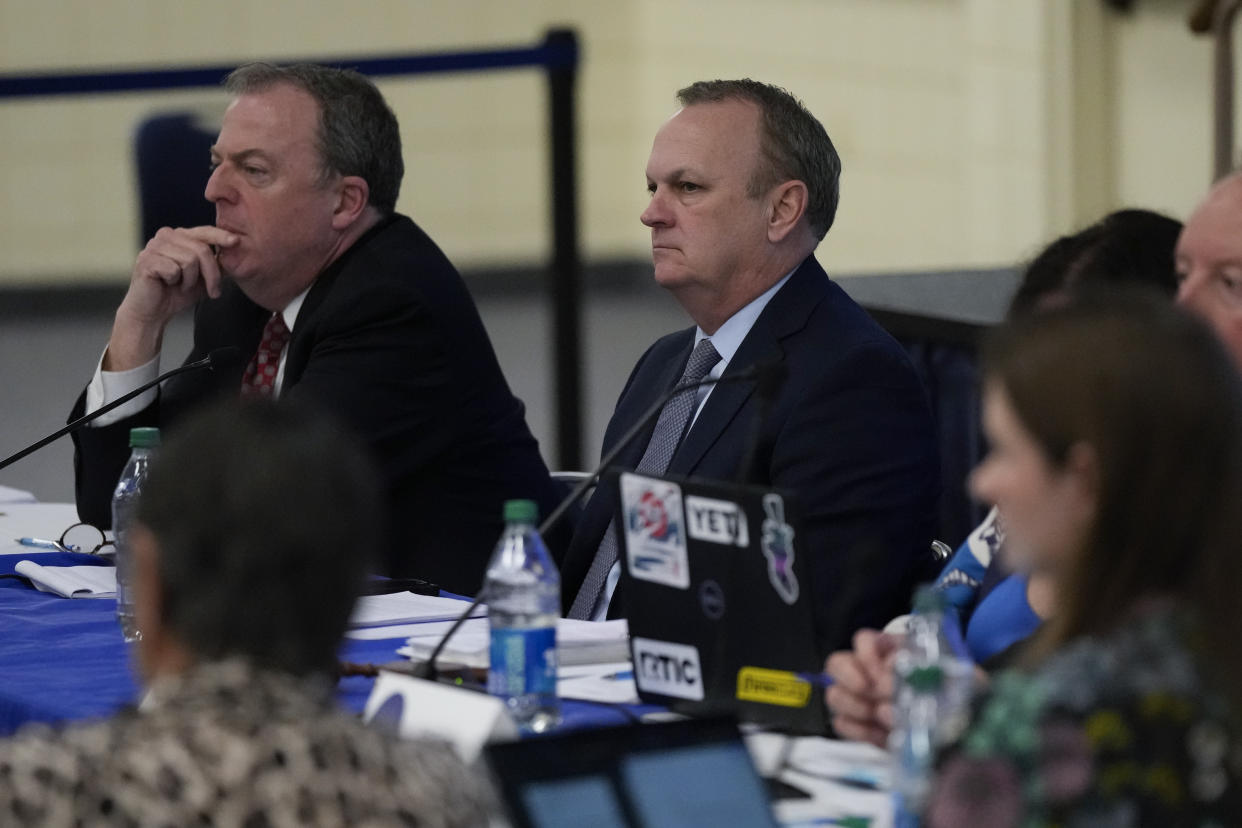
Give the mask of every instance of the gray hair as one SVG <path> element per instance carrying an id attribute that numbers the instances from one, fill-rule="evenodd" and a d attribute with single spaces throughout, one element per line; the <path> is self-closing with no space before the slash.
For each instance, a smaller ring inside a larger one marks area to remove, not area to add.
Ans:
<path id="1" fill-rule="evenodd" d="M 198 658 L 213 660 L 238 656 L 257 666 L 302 675 L 332 671 L 351 610 L 380 539 L 381 501 L 376 473 L 356 439 L 302 401 L 239 401 L 235 398 L 209 406 L 178 425 L 157 456 L 138 503 L 136 520 L 154 534 L 158 550 L 158 577 L 162 590 L 161 623 Z"/>
<path id="2" fill-rule="evenodd" d="M 267 63 L 252 63 L 237 68 L 224 81 L 224 88 L 235 95 L 260 92 L 281 84 L 291 85 L 306 92 L 316 100 L 320 109 L 317 143 L 323 166 L 322 180 L 325 184 L 336 174 L 362 177 L 369 186 L 369 201 L 383 216 L 394 212 L 404 172 L 399 126 L 396 117 L 373 82 L 357 71 L 306 64 L 279 66 Z"/>
<path id="3" fill-rule="evenodd" d="M 749 182 L 748 195 L 756 197 L 777 184 L 791 180 L 801 180 L 808 188 L 807 220 L 817 240 L 822 240 L 833 223 L 839 199 L 840 158 L 824 127 L 796 97 L 780 87 L 748 79 L 699 81 L 678 91 L 677 98 L 681 106 L 737 100 L 752 102 L 760 109 L 760 147 L 762 160 Z"/>

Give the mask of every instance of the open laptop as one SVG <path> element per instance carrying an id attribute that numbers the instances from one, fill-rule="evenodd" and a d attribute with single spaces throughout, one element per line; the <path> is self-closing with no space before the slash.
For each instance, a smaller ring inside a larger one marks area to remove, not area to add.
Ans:
<path id="1" fill-rule="evenodd" d="M 827 728 L 822 692 L 813 678 L 823 670 L 815 645 L 810 586 L 802 548 L 800 515 L 793 499 L 777 491 L 668 476 L 659 478 L 621 471 L 618 483 L 618 548 L 636 684 L 642 701 L 665 705 L 678 712 L 697 715 L 728 714 L 743 720 L 800 733 L 823 734 Z"/>
<path id="2" fill-rule="evenodd" d="M 486 759 L 513 824 L 519 828 L 631 828 L 659 828 L 690 825 L 776 826 L 766 792 L 734 720 L 711 718 L 583 730 L 486 746 Z"/>

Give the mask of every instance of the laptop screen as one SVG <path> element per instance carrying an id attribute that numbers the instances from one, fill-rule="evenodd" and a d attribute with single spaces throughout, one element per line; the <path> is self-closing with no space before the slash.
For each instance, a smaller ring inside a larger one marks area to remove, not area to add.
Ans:
<path id="1" fill-rule="evenodd" d="M 733 720 L 711 718 L 592 730 L 487 746 L 487 760 L 515 825 L 542 828 L 589 825 L 607 828 L 660 828 L 690 824 L 775 825 L 765 788 Z"/>

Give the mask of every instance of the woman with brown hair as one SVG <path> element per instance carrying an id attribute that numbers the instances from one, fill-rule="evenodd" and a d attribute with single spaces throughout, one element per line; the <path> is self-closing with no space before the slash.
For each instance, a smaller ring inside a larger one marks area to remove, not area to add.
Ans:
<path id="1" fill-rule="evenodd" d="M 1242 741 L 1242 662 L 1233 633 L 1242 585 L 1242 530 L 1236 509 L 1242 502 L 1242 381 L 1224 349 L 1205 326 L 1157 300 L 1112 292 L 1080 294 L 1071 304 L 1016 321 L 991 337 L 984 355 L 984 424 L 992 449 L 970 481 L 976 496 L 997 506 L 1006 519 L 1006 551 L 1013 566 L 1052 581 L 1056 609 L 1025 654 L 1024 668 L 999 674 L 962 738 L 943 756 L 926 816 L 928 825 L 1242 825 Z"/>

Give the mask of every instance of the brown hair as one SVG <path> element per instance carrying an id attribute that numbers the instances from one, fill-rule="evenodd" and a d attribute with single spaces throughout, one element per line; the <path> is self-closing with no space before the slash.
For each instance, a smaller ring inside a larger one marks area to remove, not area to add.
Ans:
<path id="1" fill-rule="evenodd" d="M 1044 248 L 1025 268 L 1021 282 L 1011 301 L 1009 312 L 1010 318 L 1036 310 L 1049 299 L 1057 296 L 1066 297 L 1077 288 L 1098 284 L 1125 284 L 1146 285 L 1170 298 L 1177 292 L 1174 256 L 1175 247 L 1183 226 L 1180 221 L 1150 210 L 1129 208 L 1112 212 L 1093 224 L 1073 234 L 1059 237 Z"/>
<path id="2" fill-rule="evenodd" d="M 984 381 L 1000 384 L 1018 416 L 1053 465 L 1065 464 L 1073 445 L 1086 444 L 1094 453 L 1097 478 L 1095 519 L 1060 588 L 1058 611 L 1031 652 L 1036 660 L 1073 637 L 1110 631 L 1146 596 L 1170 596 L 1193 618 L 1211 664 L 1219 667 L 1236 703 L 1242 703 L 1242 676 L 1231 635 L 1242 578 L 1242 528 L 1235 516 L 1242 501 L 1242 380 L 1223 346 L 1204 324 L 1158 298 L 1132 291 L 1094 289 L 1080 291 L 1069 305 L 1021 318 L 999 330 L 984 345 Z"/>

